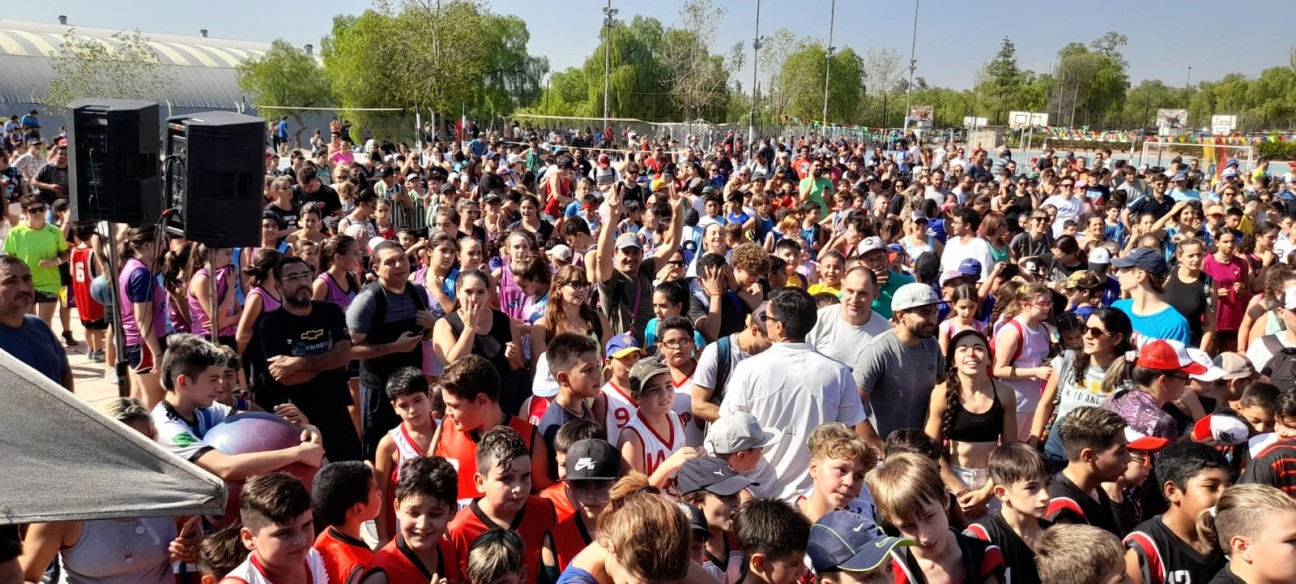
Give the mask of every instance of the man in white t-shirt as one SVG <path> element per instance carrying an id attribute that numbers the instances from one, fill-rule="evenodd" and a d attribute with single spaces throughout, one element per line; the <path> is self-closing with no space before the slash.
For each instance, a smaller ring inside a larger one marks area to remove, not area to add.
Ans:
<path id="1" fill-rule="evenodd" d="M 1276 311 L 1282 319 L 1285 326 L 1283 331 L 1262 337 L 1250 343 L 1245 354 L 1255 370 L 1268 376 L 1266 369 L 1273 357 L 1278 352 L 1273 349 L 1296 347 L 1296 285 L 1286 288 L 1283 297 L 1283 305 Z"/>
<path id="2" fill-rule="evenodd" d="M 874 337 L 891 330 L 891 325 L 884 317 L 872 310 L 871 305 L 878 295 L 878 288 L 875 274 L 862 264 L 853 268 L 843 278 L 841 286 L 841 303 L 825 307 L 818 311 L 816 324 L 807 337 L 807 342 L 815 346 L 816 350 L 852 368 L 857 368 L 865 348 Z M 867 253 L 885 254 L 885 250 L 874 250 Z"/>
<path id="3" fill-rule="evenodd" d="M 1054 237 L 1060 237 L 1064 231 L 1064 225 L 1067 220 L 1075 221 L 1083 213 L 1085 202 L 1080 198 L 1075 196 L 1076 186 L 1072 178 L 1064 178 L 1059 181 L 1059 194 L 1052 195 L 1043 202 L 1045 206 L 1050 205 L 1058 210 L 1052 225 L 1052 232 Z"/>
<path id="4" fill-rule="evenodd" d="M 964 259 L 974 259 L 980 262 L 982 270 L 980 280 L 987 278 L 994 264 L 989 243 L 976 235 L 982 218 L 972 209 L 964 207 L 955 210 L 945 223 L 949 237 L 945 245 L 941 260 L 941 273 L 957 271 Z"/>

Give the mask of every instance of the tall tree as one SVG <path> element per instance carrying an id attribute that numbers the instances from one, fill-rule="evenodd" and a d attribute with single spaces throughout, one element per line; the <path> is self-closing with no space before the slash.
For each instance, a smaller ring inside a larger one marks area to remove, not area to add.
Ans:
<path id="1" fill-rule="evenodd" d="M 808 41 L 797 36 L 786 28 L 781 28 L 763 38 L 759 54 L 758 83 L 765 83 L 772 111 L 776 115 L 784 115 L 793 88 L 785 88 L 782 82 L 781 73 L 788 57 L 801 48 Z"/>
<path id="2" fill-rule="evenodd" d="M 132 33 L 118 32 L 111 37 L 111 42 L 95 38 L 78 36 L 75 29 L 69 29 L 63 36 L 59 53 L 53 57 L 50 65 L 55 75 L 45 96 L 31 96 L 52 107 L 62 108 L 81 98 L 92 97 L 163 102 L 175 83 L 174 72 L 161 64 L 149 44 L 150 38 L 137 31 Z"/>
<path id="3" fill-rule="evenodd" d="M 268 110 L 263 115 L 287 115 L 293 118 L 297 125 L 295 140 L 297 147 L 301 147 L 302 141 L 301 135 L 305 128 L 303 115 L 306 110 L 297 108 L 315 108 L 333 105 L 330 85 L 321 65 L 313 56 L 281 39 L 273 41 L 269 51 L 262 56 L 245 60 L 239 64 L 236 70 L 238 83 L 241 90 L 252 95 L 256 106 L 274 106 L 278 109 Z"/>
<path id="4" fill-rule="evenodd" d="M 714 5 L 711 0 L 687 0 L 680 11 L 681 27 L 667 30 L 663 45 L 662 61 L 669 64 L 667 72 L 671 95 L 687 120 L 723 117 L 728 101 L 729 70 L 723 56 L 709 54 L 708 47 L 713 44 L 716 34 L 715 23 L 723 21 L 726 8 Z"/>
<path id="5" fill-rule="evenodd" d="M 778 84 L 787 94 L 788 103 L 784 114 L 802 118 L 818 120 L 822 117 L 825 73 L 828 62 L 826 48 L 817 42 L 803 45 L 786 59 L 778 77 Z M 851 48 L 846 48 L 832 58 L 832 73 L 829 77 L 829 120 L 822 121 L 837 123 L 858 123 L 857 115 L 864 81 L 864 62 Z"/>
<path id="6" fill-rule="evenodd" d="M 1024 80 L 1016 60 L 1015 47 L 1010 39 L 1006 35 L 996 56 L 984 66 L 980 74 L 976 89 L 981 104 L 980 111 L 992 113 L 992 125 L 1001 125 L 1007 112 L 1016 102 Z"/>

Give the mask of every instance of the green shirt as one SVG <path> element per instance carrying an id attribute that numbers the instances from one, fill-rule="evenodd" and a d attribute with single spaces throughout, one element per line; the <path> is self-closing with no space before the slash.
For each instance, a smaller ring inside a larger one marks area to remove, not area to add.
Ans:
<path id="1" fill-rule="evenodd" d="M 893 314 L 891 306 L 893 295 L 900 287 L 906 284 L 912 283 L 916 280 L 911 276 L 893 271 L 890 271 L 887 283 L 881 287 L 878 298 L 872 304 L 873 311 L 889 320 L 891 319 Z"/>
<path id="2" fill-rule="evenodd" d="M 822 177 L 816 178 L 810 177 L 801 180 L 800 189 L 804 190 L 809 186 L 809 192 L 808 199 L 818 205 L 821 210 L 820 221 L 828 215 L 828 206 L 821 195 L 826 190 L 830 191 L 833 187 L 833 183 L 830 179 Z"/>
<path id="3" fill-rule="evenodd" d="M 68 249 L 67 242 L 59 228 L 48 223 L 39 229 L 33 229 L 22 223 L 10 230 L 4 244 L 4 251 L 21 259 L 30 269 L 35 289 L 42 292 L 57 294 L 61 287 L 61 283 L 58 267 L 39 267 L 39 261 L 56 258 Z"/>

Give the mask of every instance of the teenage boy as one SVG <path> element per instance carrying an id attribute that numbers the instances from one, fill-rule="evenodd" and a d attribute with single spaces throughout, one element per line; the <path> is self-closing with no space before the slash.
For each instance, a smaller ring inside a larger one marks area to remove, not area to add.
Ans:
<path id="1" fill-rule="evenodd" d="M 373 552 L 361 537 L 361 525 L 378 515 L 383 501 L 373 469 L 361 461 L 339 461 L 325 465 L 315 476 L 311 490 L 312 508 L 317 518 L 325 522 L 319 529 L 313 547 L 321 556 L 331 582 L 347 583 L 356 581 L 373 556 Z"/>
<path id="2" fill-rule="evenodd" d="M 554 441 L 555 457 L 558 462 L 558 482 L 540 491 L 539 495 L 554 504 L 558 522 L 566 521 L 577 512 L 571 493 L 566 482 L 567 473 L 566 460 L 569 448 L 576 443 L 588 439 L 603 439 L 605 434 L 602 426 L 592 420 L 576 419 L 566 423 L 558 430 Z"/>
<path id="3" fill-rule="evenodd" d="M 813 486 L 796 500 L 796 507 L 811 521 L 816 521 L 832 511 L 844 509 L 854 512 L 872 522 L 876 522 L 876 506 L 865 484 L 865 474 L 877 466 L 879 455 L 865 440 L 844 424 L 834 422 L 821 425 L 810 433 L 806 441 L 812 455 L 808 468 Z"/>
<path id="4" fill-rule="evenodd" d="M 180 334 L 168 337 L 168 348 L 162 361 L 161 382 L 166 392 L 163 400 L 150 413 L 157 432 L 157 441 L 163 447 L 227 481 L 236 481 L 272 472 L 298 462 L 317 467 L 321 464 L 325 452 L 318 432 L 313 426 L 303 425 L 301 444 L 281 449 L 241 454 L 225 454 L 203 441 L 204 434 L 234 412 L 229 406 L 214 402 L 222 384 L 227 359 L 218 347 L 197 336 Z"/>
<path id="5" fill-rule="evenodd" d="M 505 426 L 514 429 L 529 449 L 535 486 L 541 489 L 551 484 L 547 477 L 548 466 L 545 460 L 547 449 L 534 427 L 523 419 L 505 413 L 499 406 L 500 377 L 494 366 L 484 358 L 476 355 L 468 355 L 447 366 L 441 380 L 442 395 L 445 406 L 445 422 L 440 425 L 433 439 L 432 454 L 457 462 L 459 490 L 459 503 L 462 508 L 483 493 L 474 478 L 478 471 L 476 466 L 478 446 L 484 434 L 498 426 Z"/>
<path id="6" fill-rule="evenodd" d="M 627 332 L 613 337 L 608 341 L 605 351 L 605 360 L 606 368 L 609 373 L 607 381 L 602 387 L 601 392 L 606 396 L 607 406 L 606 418 L 604 424 L 609 441 L 613 441 L 636 414 L 638 409 L 638 403 L 631 395 L 629 388 L 629 373 L 634 364 L 645 354 L 631 333 Z"/>
<path id="7" fill-rule="evenodd" d="M 600 387 L 603 381 L 597 343 L 584 334 L 560 333 L 551 340 L 545 351 L 550 370 L 558 386 L 558 393 L 541 418 L 537 428 L 546 444 L 553 444 L 560 428 L 569 421 L 579 419 L 596 420 L 589 404 L 600 395 Z M 549 476 L 557 476 L 559 467 L 556 456 L 549 456 L 548 461 Z"/>
<path id="8" fill-rule="evenodd" d="M 741 503 L 740 494 L 752 484 L 751 480 L 736 473 L 723 460 L 713 457 L 697 457 L 684 462 L 679 472 L 679 487 L 682 494 L 681 500 L 700 508 L 706 518 L 711 536 L 706 543 L 703 568 L 723 584 L 735 584 L 745 578 L 746 558 L 736 544 L 732 534 L 733 519 Z"/>
<path id="9" fill-rule="evenodd" d="M 748 492 L 756 496 L 777 496 L 778 493 L 766 493 L 760 490 L 758 483 L 773 479 L 773 470 L 762 456 L 764 449 L 782 440 L 784 436 L 782 431 L 774 428 L 764 428 L 752 414 L 740 411 L 727 414 L 713 422 L 710 426 L 704 441 L 704 449 L 725 462 L 735 472 L 753 481 Z"/>
<path id="10" fill-rule="evenodd" d="M 1058 431 L 1068 462 L 1067 466 L 1056 475 L 1050 487 L 1051 500 L 1045 518 L 1055 523 L 1074 523 L 1095 525 L 1119 537 L 1125 535 L 1109 497 L 1101 487 L 1102 482 L 1115 482 L 1122 477 L 1130 460 L 1125 420 L 1114 412 L 1089 406 L 1081 406 L 1068 413 L 1058 424 Z"/>
<path id="11" fill-rule="evenodd" d="M 440 578 L 437 582 L 460 582 L 460 556 L 453 544 L 444 537 L 448 523 L 455 513 L 457 488 L 456 472 L 451 462 L 442 457 L 416 457 L 402 465 L 395 491 L 397 530 L 395 537 L 375 553 L 365 572 L 360 584 L 379 584 L 434 581 L 433 576 Z"/>
<path id="12" fill-rule="evenodd" d="M 785 502 L 774 499 L 755 499 L 741 506 L 732 520 L 733 524 L 732 531 L 740 549 L 748 561 L 746 575 L 741 582 L 745 584 L 794 584 L 807 573 L 805 558 L 811 524 L 798 512 Z"/>
<path id="13" fill-rule="evenodd" d="M 1125 575 L 1120 541 L 1108 531 L 1088 525 L 1057 525 L 1044 532 L 1037 545 L 1037 568 L 1042 582 L 1064 582 L 1070 584 L 1124 584 L 1128 582 Z"/>
<path id="14" fill-rule="evenodd" d="M 432 416 L 430 391 L 426 377 L 421 369 L 410 367 L 403 367 L 396 370 L 387 380 L 386 394 L 401 422 L 379 440 L 374 467 L 384 507 L 378 518 L 376 527 L 379 541 L 386 542 L 392 537 L 396 529 L 393 492 L 399 479 L 398 470 L 406 461 L 427 455 L 437 428 L 437 422 Z"/>
<path id="15" fill-rule="evenodd" d="M 993 487 L 992 493 L 1001 503 L 999 510 L 980 519 L 968 527 L 966 534 L 992 543 L 1000 548 L 1005 560 L 1005 577 L 1018 584 L 1041 584 L 1035 563 L 1035 550 L 1039 537 L 1052 523 L 1042 519 L 1047 511 L 1050 498 L 1048 488 L 1049 476 L 1043 456 L 1035 449 L 1021 442 L 1010 442 L 995 449 L 989 457 L 988 470 Z"/>
<path id="16" fill-rule="evenodd" d="M 612 444 L 600 438 L 579 440 L 566 451 L 564 484 L 570 501 L 578 508 L 573 515 L 560 521 L 545 535 L 542 552 L 543 581 L 555 582 L 571 560 L 596 538 L 599 513 L 608 505 L 611 486 L 617 480 L 620 462 L 619 453 Z"/>
<path id="17" fill-rule="evenodd" d="M 885 464 L 869 473 L 866 479 L 877 504 L 880 517 L 898 531 L 900 536 L 915 540 L 915 547 L 899 552 L 893 559 L 893 570 L 897 583 L 956 582 L 987 584 L 1005 582 L 1004 561 L 1000 549 L 991 543 L 970 537 L 951 529 L 947 509 L 950 495 L 943 485 L 936 462 L 916 454 L 905 453 L 888 457 Z"/>
<path id="18" fill-rule="evenodd" d="M 552 504 L 544 498 L 530 495 L 532 488 L 532 455 L 521 436 L 514 429 L 496 426 L 482 435 L 476 454 L 474 481 L 477 490 L 484 494 L 459 511 L 449 525 L 447 537 L 458 551 L 462 570 L 466 570 L 467 551 L 474 540 L 487 530 L 499 528 L 517 532 L 524 540 L 524 559 L 527 574 L 522 583 L 531 584 L 537 582 L 541 549 L 545 534 L 558 522 Z"/>
<path id="19" fill-rule="evenodd" d="M 1215 505 L 1223 491 L 1230 486 L 1228 463 L 1222 454 L 1212 447 L 1201 443 L 1185 442 L 1170 446 L 1159 453 L 1155 461 L 1155 474 L 1169 506 L 1165 513 L 1142 522 L 1123 541 L 1128 550 L 1125 555 L 1126 575 L 1137 584 L 1157 584 L 1187 582 L 1207 582 L 1224 567 L 1226 559 L 1219 548 L 1202 540 L 1196 527 L 1197 516 Z"/>
<path id="20" fill-rule="evenodd" d="M 916 543 L 911 539 L 886 536 L 881 529 L 869 519 L 846 510 L 837 510 L 824 516 L 812 526 L 807 551 L 817 582 L 825 584 L 889 584 L 893 582 L 891 568 L 892 552 L 895 548 L 912 546 Z"/>
<path id="21" fill-rule="evenodd" d="M 246 560 L 221 580 L 221 584 L 246 584 L 250 582 L 328 582 L 328 575 L 320 554 L 310 547 L 315 537 L 310 494 L 300 480 L 286 473 L 271 473 L 256 476 L 245 483 L 240 496 L 240 509 L 242 520 L 240 538 L 245 548 L 250 552 Z"/>

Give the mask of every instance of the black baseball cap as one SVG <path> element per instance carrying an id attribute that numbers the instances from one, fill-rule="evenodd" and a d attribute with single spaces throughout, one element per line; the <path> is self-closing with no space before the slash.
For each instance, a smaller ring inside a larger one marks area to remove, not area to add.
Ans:
<path id="1" fill-rule="evenodd" d="M 691 458 L 683 464 L 679 470 L 677 475 L 680 493 L 688 493 L 701 490 L 705 490 L 717 496 L 731 496 L 756 483 L 750 479 L 737 473 L 724 461 L 716 457 L 708 457 Z"/>
<path id="2" fill-rule="evenodd" d="M 684 502 L 680 502 L 679 506 L 688 519 L 691 530 L 695 535 L 703 537 L 703 539 L 710 539 L 712 535 L 709 530 L 709 525 L 702 510 L 694 505 Z"/>
<path id="3" fill-rule="evenodd" d="M 605 440 L 599 439 L 584 439 L 576 442 L 569 447 L 566 454 L 565 465 L 566 474 L 565 481 L 581 480 L 611 481 L 618 479 L 620 459 L 619 451 Z"/>

